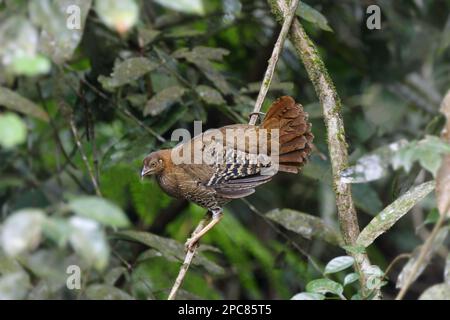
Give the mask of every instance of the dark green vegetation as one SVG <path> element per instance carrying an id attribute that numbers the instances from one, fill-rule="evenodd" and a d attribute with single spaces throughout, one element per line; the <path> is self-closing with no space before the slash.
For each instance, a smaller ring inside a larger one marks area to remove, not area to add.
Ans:
<path id="1" fill-rule="evenodd" d="M 170 132 L 178 127 L 192 129 L 194 120 L 203 120 L 204 129 L 247 121 L 280 28 L 265 1 L 230 0 L 138 1 L 80 0 L 4 1 L 0 4 L 0 298 L 51 299 L 162 299 L 167 297 L 184 255 L 183 243 L 205 212 L 197 206 L 167 197 L 151 179 L 140 181 L 139 172 L 143 157 L 153 150 L 174 146 Z M 442 156 L 450 152 L 450 146 L 438 137 L 447 120 L 438 110 L 450 85 L 450 1 L 374 1 L 382 8 L 381 30 L 366 29 L 366 2 L 356 0 L 338 1 L 310 1 L 299 6 L 299 19 L 319 50 L 342 101 L 346 134 L 338 137 L 347 141 L 352 166 L 341 175 L 344 182 L 353 182 L 353 194 L 361 229 L 368 225 L 358 239 L 358 245 L 345 250 L 367 250 L 373 266 L 367 270 L 387 300 L 394 297 L 410 276 L 411 269 L 420 274 L 405 297 L 417 298 L 433 285 L 440 284 L 425 294 L 429 297 L 449 298 L 448 227 L 441 220 L 425 254 L 413 269 L 421 248 L 444 208 L 441 195 L 437 206 L 434 187 L 450 169 L 440 168 Z M 300 175 L 281 174 L 246 200 L 228 204 L 223 221 L 206 236 L 182 287 L 178 298 L 239 299 L 287 299 L 302 291 L 298 298 L 359 298 L 358 276 L 351 270 L 353 262 L 344 252 L 338 226 L 322 110 L 313 87 L 290 42 L 283 51 L 263 110 L 279 95 L 291 95 L 301 102 L 309 113 L 317 149 Z M 66 285 L 68 265 L 81 267 L 81 289 L 69 290 Z M 67 29 L 68 5 L 80 5 L 81 31 Z"/>

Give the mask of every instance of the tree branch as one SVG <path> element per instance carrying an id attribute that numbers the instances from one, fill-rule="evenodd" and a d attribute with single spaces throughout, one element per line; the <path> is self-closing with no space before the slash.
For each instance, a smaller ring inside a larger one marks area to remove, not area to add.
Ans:
<path id="1" fill-rule="evenodd" d="M 290 39 L 298 55 L 305 66 L 309 77 L 313 84 L 323 109 L 325 123 L 327 128 L 327 137 L 333 175 L 333 181 L 339 220 L 344 239 L 346 245 L 351 246 L 355 245 L 359 232 L 359 228 L 356 211 L 353 203 L 350 185 L 342 182 L 340 178 L 341 171 L 348 166 L 348 158 L 347 145 L 345 139 L 344 125 L 341 113 L 341 102 L 333 83 L 317 50 L 314 44 L 308 36 L 299 22 L 295 19 L 290 30 Z M 356 269 L 359 274 L 363 297 L 367 297 L 369 293 L 367 286 L 367 282 L 368 276 L 364 273 L 371 264 L 366 254 L 361 253 L 349 252 L 355 259 L 355 263 Z M 268 0 L 272 10 L 279 21 L 289 9 L 285 0 Z M 379 296 L 379 292 L 376 292 L 376 296 Z"/>
<path id="2" fill-rule="evenodd" d="M 249 125 L 255 125 L 262 105 L 264 101 L 271 83 L 277 62 L 280 54 L 283 48 L 285 40 L 287 36 L 295 14 L 299 1 L 300 0 L 292 0 L 288 11 L 284 11 L 285 13 L 282 27 L 277 40 L 274 46 L 271 57 L 268 64 L 261 86 L 253 111 L 250 118 Z"/>

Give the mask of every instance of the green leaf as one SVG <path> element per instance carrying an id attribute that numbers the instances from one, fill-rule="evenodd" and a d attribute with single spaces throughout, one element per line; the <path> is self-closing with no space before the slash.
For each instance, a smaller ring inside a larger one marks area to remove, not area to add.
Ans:
<path id="1" fill-rule="evenodd" d="M 179 0 L 175 1 L 171 0 L 156 0 L 154 1 L 158 3 L 166 8 L 185 13 L 191 14 L 204 15 L 205 13 L 205 9 L 202 0 Z"/>
<path id="2" fill-rule="evenodd" d="M 41 52 L 50 57 L 56 64 L 61 64 L 70 59 L 82 38 L 84 28 L 86 19 L 91 6 L 92 0 L 41 0 L 39 1 L 33 1 L 29 2 L 29 12 L 33 22 L 42 29 L 39 42 Z M 73 15 L 77 15 L 78 11 L 73 11 L 74 5 L 79 12 L 79 19 L 75 19 Z M 41 61 L 43 69 L 45 66 L 45 62 Z"/>
<path id="3" fill-rule="evenodd" d="M 73 211 L 78 215 L 86 217 L 94 220 L 99 222 L 104 225 L 110 226 L 116 228 L 126 227 L 130 225 L 130 223 L 127 217 L 121 208 L 120 208 L 110 201 L 99 197 L 93 196 L 85 196 L 83 197 L 75 198 L 69 202 L 69 208 Z"/>
<path id="4" fill-rule="evenodd" d="M 38 106 L 29 100 L 10 90 L 4 87 L 0 87 L 0 105 L 18 112 L 35 117 L 48 122 L 49 118 L 46 112 Z"/>
<path id="5" fill-rule="evenodd" d="M 135 0 L 123 0 L 119 1 L 113 0 L 96 0 L 95 9 L 100 18 L 109 28 L 113 29 L 122 34 L 127 32 L 130 29 L 137 23 L 139 16 L 139 7 Z"/>
<path id="6" fill-rule="evenodd" d="M 9 273 L 4 275 L 0 277 L 0 300 L 15 300 L 24 299 L 27 295 L 27 294 L 31 287 L 30 276 L 24 271 L 18 271 L 20 272 Z"/>
<path id="7" fill-rule="evenodd" d="M 419 300 L 450 300 L 450 284 L 446 283 L 442 283 L 440 284 L 434 285 L 427 289 L 420 295 Z"/>
<path id="8" fill-rule="evenodd" d="M 5 220 L 0 237 L 0 243 L 7 255 L 16 256 L 24 252 L 35 248 L 39 245 L 41 238 L 42 226 L 45 219 L 45 214 L 42 210 L 36 209 L 23 209 L 13 213 Z"/>
<path id="9" fill-rule="evenodd" d="M 351 274 L 347 274 L 344 279 L 344 287 L 349 284 L 353 283 L 359 279 L 359 275 L 356 273 L 349 273 Z"/>
<path id="10" fill-rule="evenodd" d="M 177 51 L 172 56 L 177 59 L 182 58 L 193 64 L 202 71 L 205 76 L 210 80 L 213 85 L 217 88 L 224 94 L 229 94 L 233 91 L 223 75 L 218 71 L 216 69 L 211 61 L 222 61 L 224 56 L 229 54 L 229 51 L 221 48 L 214 48 L 198 46 L 193 49 L 189 51 L 185 49 L 181 49 Z"/>
<path id="11" fill-rule="evenodd" d="M 103 270 L 107 266 L 109 258 L 109 247 L 106 239 L 106 235 L 98 223 L 93 220 L 81 217 L 74 216 L 69 219 L 69 223 L 71 227 L 70 242 L 76 253 L 80 255 L 87 264 L 93 266 L 98 270 Z"/>
<path id="12" fill-rule="evenodd" d="M 325 298 L 325 296 L 323 294 L 307 292 L 302 292 L 295 295 L 290 299 L 293 300 L 324 300 Z"/>
<path id="13" fill-rule="evenodd" d="M 306 289 L 307 292 L 322 294 L 331 293 L 336 295 L 341 296 L 343 292 L 343 288 L 342 285 L 336 282 L 329 279 L 323 278 L 321 279 L 317 279 L 312 281 L 307 284 Z"/>
<path id="14" fill-rule="evenodd" d="M 49 60 L 44 56 L 40 55 L 34 56 L 20 56 L 15 58 L 12 62 L 10 66 L 12 72 L 18 75 L 33 76 L 41 74 L 44 74 L 49 72 L 51 68 L 51 64 Z"/>
<path id="15" fill-rule="evenodd" d="M 116 88 L 132 82 L 136 80 L 151 71 L 157 68 L 160 65 L 151 61 L 147 58 L 141 57 L 133 57 L 119 63 L 115 66 L 111 77 L 99 76 L 98 80 L 107 91 L 112 91 Z"/>
<path id="16" fill-rule="evenodd" d="M 310 22 L 316 25 L 323 30 L 332 32 L 333 31 L 329 25 L 328 22 L 327 18 L 318 11 L 302 1 L 300 1 L 296 13 L 297 15 L 305 20 Z"/>
<path id="17" fill-rule="evenodd" d="M 321 239 L 335 245 L 343 244 L 340 234 L 332 228 L 324 223 L 320 218 L 304 213 L 289 209 L 276 209 L 267 213 L 266 216 L 270 219 L 280 224 L 287 229 L 297 233 L 308 239 L 317 238 Z"/>
<path id="18" fill-rule="evenodd" d="M 26 126 L 20 117 L 13 113 L 9 113 L 0 114 L 0 145 L 7 149 L 15 147 L 17 145 L 24 143 L 26 140 L 27 130 Z"/>
<path id="19" fill-rule="evenodd" d="M 324 274 L 325 273 L 326 274 L 336 273 L 345 269 L 353 265 L 354 261 L 353 257 L 349 256 L 341 256 L 333 259 L 326 265 Z"/>
<path id="20" fill-rule="evenodd" d="M 124 291 L 116 287 L 109 285 L 97 284 L 89 286 L 86 290 L 86 298 L 93 300 L 134 300 L 134 298 L 130 295 Z"/>
<path id="21" fill-rule="evenodd" d="M 436 136 L 427 135 L 425 138 L 419 141 L 412 141 L 400 149 L 395 155 L 392 160 L 392 162 L 394 169 L 402 167 L 407 171 L 409 171 L 415 161 L 419 162 L 421 166 L 433 174 L 434 178 L 435 177 L 442 161 L 442 154 L 450 154 L 450 145 Z"/>
<path id="22" fill-rule="evenodd" d="M 161 237 L 151 233 L 146 232 L 132 231 L 122 231 L 115 234 L 118 237 L 122 239 L 135 241 L 146 245 L 155 249 L 170 260 L 176 259 L 179 261 L 183 261 L 185 256 L 185 250 L 184 245 L 174 240 L 167 238 Z M 221 274 L 225 271 L 219 266 L 205 257 L 203 254 L 199 253 L 193 261 L 193 265 L 200 265 L 204 267 L 209 272 L 215 274 Z"/>
<path id="23" fill-rule="evenodd" d="M 43 228 L 43 232 L 45 236 L 53 241 L 57 246 L 61 248 L 65 246 L 69 239 L 70 232 L 71 230 L 68 222 L 64 219 L 56 217 L 49 217 L 44 221 Z"/>
<path id="24" fill-rule="evenodd" d="M 170 107 L 178 101 L 179 101 L 181 97 L 188 91 L 184 88 L 179 86 L 173 86 L 164 89 L 158 93 L 148 101 L 145 107 L 144 112 L 144 116 L 150 115 L 155 116 Z"/>
<path id="25" fill-rule="evenodd" d="M 430 181 L 415 187 L 409 190 L 384 209 L 373 219 L 370 222 L 362 231 L 358 237 L 356 244 L 360 246 L 368 247 L 377 237 L 388 230 L 416 204 L 426 196 L 435 188 L 435 181 Z"/>
<path id="26" fill-rule="evenodd" d="M 216 105 L 221 105 L 226 103 L 221 94 L 216 90 L 208 86 L 204 85 L 200 85 L 196 87 L 196 91 L 202 100 L 209 104 Z"/>

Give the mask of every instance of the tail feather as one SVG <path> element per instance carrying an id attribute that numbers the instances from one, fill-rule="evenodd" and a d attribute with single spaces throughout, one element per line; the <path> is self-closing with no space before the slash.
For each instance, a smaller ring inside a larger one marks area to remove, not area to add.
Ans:
<path id="1" fill-rule="evenodd" d="M 293 173 L 297 173 L 306 162 L 308 157 L 311 152 L 313 137 L 311 130 L 311 125 L 308 121 L 308 115 L 300 104 L 296 104 L 293 98 L 288 96 L 283 96 L 274 102 L 269 109 L 263 122 L 262 127 L 269 130 L 274 129 L 279 129 L 279 170 Z"/>

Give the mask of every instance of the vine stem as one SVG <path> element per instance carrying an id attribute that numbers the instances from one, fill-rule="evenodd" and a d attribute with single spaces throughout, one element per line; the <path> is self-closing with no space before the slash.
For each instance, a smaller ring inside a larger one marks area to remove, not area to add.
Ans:
<path id="1" fill-rule="evenodd" d="M 278 37 L 273 49 L 271 57 L 269 60 L 268 65 L 260 89 L 253 111 L 250 118 L 249 125 L 255 125 L 258 118 L 259 113 L 268 91 L 272 80 L 275 69 L 277 63 L 285 41 L 292 23 L 299 1 L 300 0 L 292 0 L 288 9 L 285 13 L 281 30 Z"/>
<path id="2" fill-rule="evenodd" d="M 334 85 L 322 60 L 315 45 L 308 36 L 299 22 L 294 18 L 289 35 L 290 39 L 298 55 L 304 64 L 309 77 L 315 89 L 323 109 L 325 123 L 327 128 L 327 138 L 333 175 L 333 182 L 339 221 L 345 244 L 349 247 L 354 247 L 359 233 L 359 226 L 356 212 L 351 192 L 351 186 L 341 181 L 340 176 L 341 172 L 348 166 L 348 156 L 347 145 L 345 138 L 344 122 L 341 113 L 341 102 Z M 348 254 L 352 255 L 355 260 L 355 268 L 359 275 L 363 297 L 368 297 L 371 292 L 368 285 L 370 263 L 368 256 L 364 253 L 356 252 L 359 250 L 348 250 Z M 271 9 L 278 21 L 290 10 L 287 4 L 286 0 L 268 0 Z M 378 288 L 374 291 L 376 299 L 382 296 Z"/>

